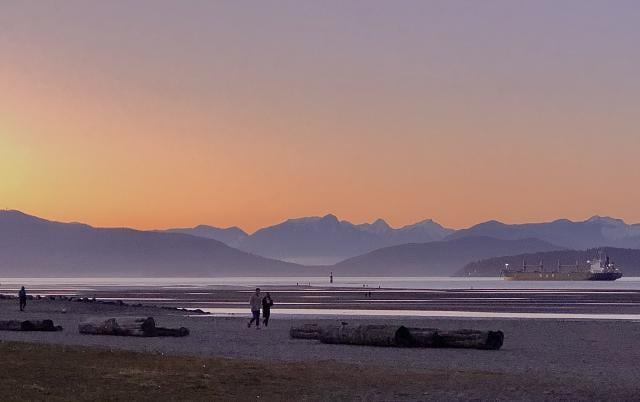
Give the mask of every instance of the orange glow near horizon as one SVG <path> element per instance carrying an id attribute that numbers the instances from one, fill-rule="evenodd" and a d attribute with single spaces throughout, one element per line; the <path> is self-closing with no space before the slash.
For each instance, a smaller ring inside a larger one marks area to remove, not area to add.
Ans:
<path id="1" fill-rule="evenodd" d="M 123 5 L 69 1 L 65 6 L 12 4 L 0 19 L 0 26 L 10 27 L 0 37 L 0 90 L 0 208 L 16 209 L 52 220 L 84 222 L 95 226 L 152 229 L 210 224 L 218 227 L 238 226 L 250 232 L 288 218 L 329 214 L 357 223 L 383 218 L 396 227 L 431 217 L 446 227 L 463 228 L 492 218 L 511 223 L 567 219 L 582 220 L 597 214 L 622 218 L 631 223 L 640 222 L 637 109 L 640 100 L 639 57 L 623 47 L 636 45 L 622 29 L 637 29 L 615 15 L 617 31 L 606 41 L 599 36 L 587 36 L 589 19 L 576 20 L 573 31 L 562 20 L 549 21 L 541 41 L 533 41 L 544 15 L 507 8 L 515 26 L 489 26 L 445 3 L 433 18 L 468 19 L 449 27 L 426 23 L 428 5 L 385 13 L 385 2 L 361 11 L 354 5 L 334 14 L 317 5 L 297 8 L 294 4 L 282 15 L 261 7 L 248 14 L 231 4 L 200 4 L 173 11 L 168 5 L 122 11 Z M 316 17 L 303 28 L 295 22 L 312 11 Z M 242 17 L 242 31 L 229 21 Z M 524 31 L 506 36 L 516 25 Z"/>

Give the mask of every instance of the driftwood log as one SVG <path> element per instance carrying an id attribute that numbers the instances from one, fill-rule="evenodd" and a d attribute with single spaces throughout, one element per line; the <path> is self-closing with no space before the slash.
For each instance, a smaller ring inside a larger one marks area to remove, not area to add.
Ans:
<path id="1" fill-rule="evenodd" d="M 154 317 L 120 317 L 107 319 L 101 318 L 91 318 L 84 321 L 79 325 L 79 330 L 80 334 L 100 335 L 129 336 L 147 337 L 166 336 L 180 337 L 189 335 L 189 330 L 183 327 L 175 329 L 169 328 L 156 327 Z"/>
<path id="2" fill-rule="evenodd" d="M 188 329 L 184 327 L 176 328 L 172 328 L 156 327 L 154 336 L 161 337 L 182 337 L 186 336 L 190 333 Z"/>
<path id="3" fill-rule="evenodd" d="M 11 331 L 44 331 L 49 332 L 60 331 L 64 328 L 54 325 L 53 321 L 48 319 L 43 320 L 27 320 L 23 321 L 15 320 L 4 321 L 0 321 L 0 330 Z"/>
<path id="4" fill-rule="evenodd" d="M 336 325 L 332 326 L 323 327 L 320 332 L 319 339 L 322 343 L 333 344 L 346 344 L 376 346 L 387 346 L 406 347 L 411 346 L 411 335 L 405 326 L 372 325 L 351 326 L 347 325 Z"/>
<path id="5" fill-rule="evenodd" d="M 319 339 L 321 328 L 318 324 L 305 324 L 298 327 L 290 327 L 290 337 L 298 339 Z"/>
<path id="6" fill-rule="evenodd" d="M 79 331 L 81 334 L 102 335 L 133 336 L 153 336 L 155 329 L 155 320 L 151 317 L 144 318 L 134 317 L 120 317 L 107 319 L 95 318 L 91 318 L 86 320 L 79 325 Z"/>
<path id="7" fill-rule="evenodd" d="M 433 328 L 409 328 L 402 326 L 378 325 L 362 325 L 358 326 L 340 325 L 320 326 L 316 324 L 306 324 L 301 327 L 291 327 L 290 334 L 291 338 L 306 339 L 317 339 L 324 343 L 395 347 L 448 348 L 470 348 L 492 350 L 500 349 L 504 340 L 504 335 L 502 331 L 483 331 L 466 329 L 449 331 L 444 331 Z"/>
<path id="8" fill-rule="evenodd" d="M 418 347 L 449 348 L 470 348 L 492 350 L 497 350 L 501 348 L 504 340 L 504 335 L 502 331 L 485 331 L 466 329 L 446 331 L 429 328 L 408 328 L 412 338 L 413 346 Z"/>

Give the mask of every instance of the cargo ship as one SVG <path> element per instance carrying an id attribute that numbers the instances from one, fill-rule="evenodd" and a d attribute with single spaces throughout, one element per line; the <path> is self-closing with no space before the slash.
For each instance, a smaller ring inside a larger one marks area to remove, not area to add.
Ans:
<path id="1" fill-rule="evenodd" d="M 542 260 L 539 264 L 532 267 L 528 267 L 525 260 L 520 270 L 509 270 L 509 264 L 505 264 L 505 268 L 502 272 L 502 277 L 506 280 L 531 281 L 613 281 L 620 278 L 624 275 L 616 268 L 614 263 L 610 261 L 609 256 L 605 259 L 599 258 L 592 261 L 587 261 L 587 264 L 581 267 L 577 261 L 575 265 L 562 265 L 558 262 L 556 269 L 552 271 L 545 270 Z"/>

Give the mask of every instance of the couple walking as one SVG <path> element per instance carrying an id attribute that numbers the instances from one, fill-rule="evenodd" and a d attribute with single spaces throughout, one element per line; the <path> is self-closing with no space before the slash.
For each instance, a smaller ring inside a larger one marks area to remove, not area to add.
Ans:
<path id="1" fill-rule="evenodd" d="M 263 313 L 264 325 L 267 328 L 270 316 L 270 308 L 274 304 L 269 293 L 267 293 L 265 297 L 261 296 L 261 292 L 260 288 L 256 288 L 255 293 L 251 297 L 249 302 L 252 315 L 252 317 L 247 326 L 249 329 L 255 320 L 256 325 L 256 329 L 260 329 L 260 309 L 262 308 Z"/>

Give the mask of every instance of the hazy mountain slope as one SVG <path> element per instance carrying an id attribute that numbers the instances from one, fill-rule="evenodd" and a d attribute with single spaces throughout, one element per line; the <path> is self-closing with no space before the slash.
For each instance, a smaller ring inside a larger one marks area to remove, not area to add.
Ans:
<path id="1" fill-rule="evenodd" d="M 391 226 L 389 226 L 387 222 L 382 219 L 378 219 L 371 223 L 367 223 L 355 225 L 355 227 L 363 231 L 379 235 L 386 235 L 390 233 L 394 230 Z"/>
<path id="2" fill-rule="evenodd" d="M 6 276 L 177 276 L 256 275 L 272 275 L 297 273 L 307 268 L 296 265 L 255 256 L 227 246 L 219 241 L 182 234 L 150 232 L 127 229 L 98 229 L 87 225 L 52 222 L 15 211 L 0 211 L 0 274 Z"/>
<path id="3" fill-rule="evenodd" d="M 456 231 L 442 226 L 436 222 L 430 219 L 413 224 L 395 230 L 392 236 L 392 239 L 395 244 L 414 243 L 421 243 L 442 240 Z"/>
<path id="4" fill-rule="evenodd" d="M 376 234 L 361 230 L 351 223 L 344 221 L 339 221 L 333 214 L 322 217 L 291 219 L 279 224 L 259 230 L 242 241 L 239 246 L 240 249 L 260 255 L 272 258 L 302 261 L 306 260 L 310 263 L 327 263 L 334 262 L 355 254 L 359 254 L 384 245 L 383 239 Z"/>
<path id="5" fill-rule="evenodd" d="M 369 253 L 340 262 L 333 267 L 334 272 L 344 275 L 380 275 L 389 276 L 398 275 L 447 276 L 452 275 L 459 270 L 469 262 L 500 255 L 511 255 L 532 252 L 556 250 L 561 248 L 547 242 L 535 239 L 504 240 L 487 237 L 466 237 L 460 239 L 422 243 L 407 244 L 382 248 Z"/>
<path id="6" fill-rule="evenodd" d="M 238 227 L 221 228 L 205 225 L 201 225 L 191 228 L 173 228 L 165 230 L 165 232 L 186 234 L 217 240 L 222 242 L 231 247 L 237 247 L 238 245 L 248 234 Z"/>
<path id="7" fill-rule="evenodd" d="M 523 258 L 531 266 L 535 265 L 542 261 L 544 262 L 545 270 L 551 271 L 556 269 L 558 260 L 562 265 L 571 265 L 577 262 L 582 265 L 598 256 L 598 252 L 602 251 L 604 255 L 609 255 L 611 259 L 622 272 L 626 276 L 640 276 L 640 250 L 636 249 L 625 249 L 619 248 L 605 247 L 585 250 L 565 250 L 535 253 L 530 253 L 510 256 L 490 258 L 470 263 L 456 274 L 460 276 L 499 276 L 506 263 L 508 263 L 512 269 L 517 269 L 522 266 Z"/>
<path id="8" fill-rule="evenodd" d="M 452 230 L 444 228 L 430 219 L 416 224 L 397 229 L 391 228 L 384 220 L 379 219 L 372 223 L 355 225 L 347 221 L 341 221 L 333 215 L 327 215 L 323 217 L 311 217 L 288 220 L 280 224 L 261 229 L 239 242 L 239 248 L 260 255 L 302 263 L 317 264 L 330 264 L 383 247 L 411 242 L 424 242 L 436 240 L 440 240 L 452 232 Z"/>
<path id="9" fill-rule="evenodd" d="M 584 249 L 595 247 L 608 246 L 626 248 L 640 248 L 640 225 L 628 225 L 623 220 L 595 216 L 585 221 L 575 222 L 568 220 L 560 220 L 544 223 L 518 224 L 510 225 L 495 221 L 491 221 L 479 224 L 467 229 L 460 230 L 450 235 L 445 239 L 457 239 L 472 236 L 487 236 L 502 239 L 538 238 L 563 247 L 574 249 Z"/>

